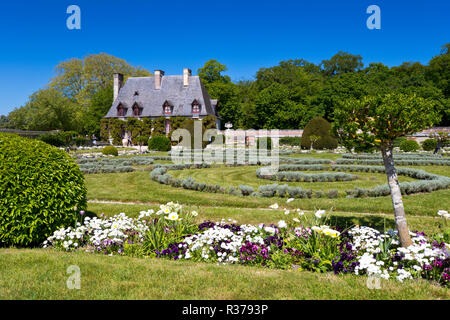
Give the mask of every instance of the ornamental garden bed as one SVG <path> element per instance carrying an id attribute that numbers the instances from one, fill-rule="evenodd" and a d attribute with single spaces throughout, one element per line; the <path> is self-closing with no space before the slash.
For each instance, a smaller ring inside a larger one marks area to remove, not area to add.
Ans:
<path id="1" fill-rule="evenodd" d="M 448 287 L 450 266 L 449 249 L 450 233 L 427 235 L 421 232 L 411 232 L 413 246 L 406 248 L 400 247 L 396 231 L 388 230 L 381 232 L 366 226 L 355 226 L 345 229 L 329 225 L 326 212 L 322 210 L 311 213 L 306 213 L 300 210 L 285 210 L 286 219 L 280 220 L 277 224 L 241 225 L 234 221 L 208 221 L 198 224 L 194 223 L 194 218 L 200 214 L 196 211 L 185 211 L 181 205 L 171 202 L 155 210 L 141 211 L 138 218 L 130 218 L 122 213 L 109 218 L 86 217 L 74 226 L 68 226 L 57 231 L 44 242 L 43 247 L 69 251 L 81 250 L 104 255 L 120 255 L 225 264 L 237 264 L 257 266 L 273 269 L 288 269 L 305 270 L 322 273 L 366 275 L 386 279 L 392 278 L 400 282 L 416 278 L 423 278 Z M 449 219 L 448 213 L 440 210 L 439 214 L 442 219 Z"/>

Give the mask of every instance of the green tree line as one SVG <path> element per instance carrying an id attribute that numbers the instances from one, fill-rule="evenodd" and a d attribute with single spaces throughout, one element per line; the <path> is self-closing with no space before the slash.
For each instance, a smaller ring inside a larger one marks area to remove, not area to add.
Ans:
<path id="1" fill-rule="evenodd" d="M 211 98 L 219 100 L 219 115 L 223 119 L 222 123 L 231 122 L 235 128 L 273 129 L 292 129 L 303 128 L 313 117 L 322 117 L 332 122 L 335 109 L 344 101 L 372 96 L 396 93 L 419 97 L 433 102 L 440 115 L 440 122 L 434 125 L 450 126 L 450 42 L 425 65 L 418 62 L 405 62 L 399 66 L 389 67 L 381 63 L 371 63 L 364 67 L 362 56 L 340 51 L 329 59 L 316 64 L 300 59 L 281 61 L 278 65 L 267 68 L 260 68 L 252 80 L 234 82 L 226 75 L 227 67 L 216 60 L 209 60 L 197 71 Z M 96 55 L 90 55 L 82 59 L 70 59 L 59 64 L 55 69 L 55 75 L 45 88 L 34 93 L 25 105 L 0 118 L 0 127 L 28 130 L 73 130 L 83 134 L 100 134 L 100 120 L 107 112 L 112 104 L 113 94 L 113 73 L 118 72 L 125 74 L 125 78 L 132 76 L 150 76 L 150 72 L 140 67 L 134 67 L 124 60 L 103 53 Z"/>

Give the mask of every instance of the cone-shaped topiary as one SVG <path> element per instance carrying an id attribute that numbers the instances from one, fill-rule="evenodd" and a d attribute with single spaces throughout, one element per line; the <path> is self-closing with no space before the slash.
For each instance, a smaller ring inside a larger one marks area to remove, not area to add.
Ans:
<path id="1" fill-rule="evenodd" d="M 338 145 L 337 139 L 334 138 L 331 131 L 331 126 L 329 122 L 322 118 L 318 117 L 310 120 L 304 129 L 303 134 L 301 140 L 301 144 L 302 148 L 309 149 L 311 148 L 311 144 L 314 149 L 335 149 Z M 310 139 L 312 135 L 315 139 Z"/>
<path id="2" fill-rule="evenodd" d="M 83 176 L 78 166 L 67 153 L 38 140 L 23 138 L 16 135 L 0 133 L 0 245 L 32 246 L 40 244 L 58 228 L 66 226 L 73 226 L 81 218 L 80 211 L 86 209 L 86 190 Z"/>

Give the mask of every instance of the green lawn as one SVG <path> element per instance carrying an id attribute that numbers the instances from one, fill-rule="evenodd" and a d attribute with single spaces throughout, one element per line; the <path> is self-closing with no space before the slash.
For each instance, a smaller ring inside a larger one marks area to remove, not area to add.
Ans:
<path id="1" fill-rule="evenodd" d="M 449 290 L 434 285 L 423 280 L 409 281 L 402 283 L 385 280 L 381 282 L 381 289 L 377 290 L 367 288 L 367 278 L 349 275 L 343 276 L 307 272 L 276 270 L 235 265 L 220 265 L 153 259 L 142 259 L 127 257 L 94 255 L 82 252 L 69 253 L 40 249 L 0 249 L 0 299 L 179 299 L 450 299 Z M 81 273 L 81 286 L 79 290 L 68 290 L 65 284 L 69 276 L 66 271 L 70 265 L 79 266 Z"/>
<path id="2" fill-rule="evenodd" d="M 343 193 L 340 195 L 344 198 L 344 191 L 355 187 L 366 188 L 373 188 L 379 185 L 386 184 L 386 175 L 379 173 L 352 172 L 351 174 L 358 177 L 356 180 L 335 182 L 297 182 L 275 181 L 257 178 L 256 171 L 259 167 L 244 166 L 240 167 L 229 167 L 222 166 L 218 167 L 202 169 L 174 170 L 167 172 L 171 175 L 177 178 L 185 178 L 190 176 L 199 182 L 203 182 L 209 184 L 217 184 L 228 187 L 231 186 L 237 187 L 242 184 L 252 186 L 256 191 L 259 186 L 273 183 L 284 184 L 291 186 L 298 186 L 304 189 L 307 189 L 327 191 L 331 189 L 335 189 Z M 403 176 L 399 177 L 400 182 L 414 181 L 415 179 Z M 306 171 L 306 173 L 317 173 L 332 172 L 331 168 L 329 171 Z"/>
<path id="3" fill-rule="evenodd" d="M 275 202 L 285 203 L 287 199 L 279 198 L 240 197 L 226 194 L 217 194 L 187 190 L 160 184 L 150 179 L 148 170 L 138 172 L 120 173 L 85 175 L 88 189 L 88 199 L 93 200 L 107 200 L 150 203 L 165 203 L 169 201 L 177 201 L 183 204 L 204 206 L 242 208 L 266 208 Z M 380 197 L 378 198 L 360 198 L 352 199 L 348 198 L 328 199 L 324 198 L 296 199 L 285 207 L 308 210 L 321 209 L 347 212 L 368 213 L 383 213 L 392 214 L 392 205 L 390 197 Z M 438 210 L 449 210 L 450 189 L 446 189 L 424 194 L 406 195 L 404 199 L 407 215 L 435 216 Z M 341 182 L 332 182 L 333 188 L 337 188 Z M 198 169 L 199 174 L 207 169 Z"/>
<path id="4" fill-rule="evenodd" d="M 0 248 L 0 299 L 450 299 L 450 291 L 426 281 L 409 281 L 403 284 L 395 281 L 382 281 L 381 290 L 369 290 L 366 285 L 367 277 L 350 275 L 340 276 L 290 270 L 286 271 L 236 265 L 219 265 L 159 259 L 144 259 L 114 256 L 105 256 L 82 252 L 66 253 L 55 250 Z M 195 210 L 199 212 L 198 221 L 228 219 L 236 220 L 242 224 L 274 223 L 287 218 L 282 208 L 300 208 L 308 212 L 323 208 L 330 212 L 332 223 L 344 227 L 350 227 L 356 224 L 370 226 L 381 230 L 395 227 L 390 197 L 349 199 L 345 198 L 331 199 L 297 199 L 286 205 L 286 198 L 269 198 L 243 197 L 186 190 L 159 184 L 149 179 L 149 171 L 135 171 L 137 172 L 85 175 L 89 201 L 87 214 L 111 216 L 123 212 L 135 218 L 141 210 L 156 209 L 160 204 L 174 201 L 183 204 L 185 210 Z M 410 229 L 433 233 L 449 229 L 449 224 L 435 215 L 439 209 L 449 210 L 450 189 L 404 197 Z M 255 178 L 256 166 L 174 171 L 170 172 L 180 177 L 190 175 L 199 181 L 229 185 L 246 184 L 256 186 L 272 182 Z M 294 183 L 305 188 L 317 188 L 345 190 L 354 184 L 367 187 L 385 183 L 383 174 L 355 173 L 361 177 L 357 181 L 324 183 Z M 65 287 L 68 276 L 65 271 L 69 265 L 78 265 L 81 270 L 81 290 L 69 290 Z M 450 176 L 449 167 L 426 166 L 417 168 L 437 174 Z M 334 154 L 297 154 L 292 156 L 336 159 L 341 156 Z M 273 202 L 279 202 L 280 210 L 267 209 Z M 98 203 L 93 200 L 110 201 L 114 203 Z"/>

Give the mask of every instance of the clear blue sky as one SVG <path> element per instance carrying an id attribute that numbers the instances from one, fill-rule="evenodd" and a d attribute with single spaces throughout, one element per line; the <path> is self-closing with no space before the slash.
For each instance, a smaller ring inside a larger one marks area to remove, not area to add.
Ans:
<path id="1" fill-rule="evenodd" d="M 53 75 L 53 68 L 61 61 L 74 57 L 103 52 L 122 58 L 134 65 L 140 65 L 150 70 L 159 69 L 165 70 L 167 74 L 180 74 L 183 67 L 190 67 L 194 72 L 209 59 L 216 59 L 228 66 L 228 74 L 233 80 L 252 79 L 259 68 L 272 66 L 283 60 L 301 58 L 317 63 L 330 57 L 340 50 L 362 55 L 365 63 L 382 62 L 390 66 L 397 65 L 405 61 L 418 61 L 426 63 L 439 52 L 441 46 L 450 41 L 450 1 L 446 0 L 382 0 L 316 0 L 312 1 L 294 0 L 253 1 L 245 0 L 210 1 L 152 0 L 82 0 L 32 1 L 16 0 L 2 2 L 0 9 L 0 32 L 1 36 L 0 65 L 0 114 L 6 114 L 13 109 L 24 104 L 33 92 L 45 86 Z M 82 15 L 81 30 L 68 30 L 66 26 L 66 8 L 72 4 L 79 5 Z M 366 26 L 366 8 L 373 3 L 381 8 L 381 30 L 369 30 Z"/>

